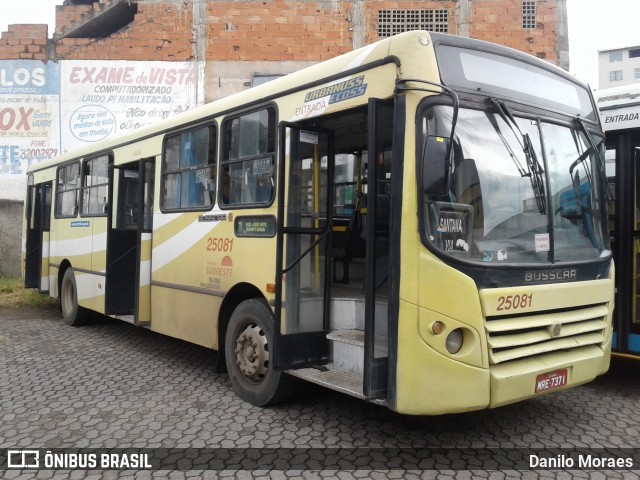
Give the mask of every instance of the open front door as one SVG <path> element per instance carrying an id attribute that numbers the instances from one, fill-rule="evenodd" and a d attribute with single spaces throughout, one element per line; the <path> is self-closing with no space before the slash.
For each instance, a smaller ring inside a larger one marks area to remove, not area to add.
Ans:
<path id="1" fill-rule="evenodd" d="M 331 219 L 333 171 L 334 159 L 332 132 L 310 128 L 283 122 L 280 126 L 280 153 L 278 179 L 279 191 L 278 205 L 277 268 L 275 307 L 274 368 L 283 369 L 325 362 L 328 358 L 329 303 L 331 274 L 330 267 Z"/>

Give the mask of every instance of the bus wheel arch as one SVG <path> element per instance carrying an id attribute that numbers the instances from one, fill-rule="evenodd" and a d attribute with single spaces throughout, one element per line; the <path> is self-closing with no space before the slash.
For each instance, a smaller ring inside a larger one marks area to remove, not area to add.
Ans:
<path id="1" fill-rule="evenodd" d="M 60 308 L 65 322 L 71 326 L 80 326 L 86 323 L 88 316 L 88 311 L 79 305 L 77 291 L 77 285 L 74 270 L 68 262 L 62 262 L 59 272 L 59 294 Z"/>
<path id="2" fill-rule="evenodd" d="M 61 263 L 58 269 L 57 288 L 58 295 L 58 299 L 60 299 L 62 283 L 64 275 L 67 269 L 71 267 L 71 265 L 69 261 L 65 259 Z"/>

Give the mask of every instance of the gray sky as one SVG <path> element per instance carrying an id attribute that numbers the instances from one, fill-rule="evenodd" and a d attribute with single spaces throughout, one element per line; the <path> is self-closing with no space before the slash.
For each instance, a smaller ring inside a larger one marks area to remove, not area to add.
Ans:
<path id="1" fill-rule="evenodd" d="M 638 19 L 640 19 L 640 0 L 607 0 L 606 6 L 601 1 L 591 0 L 566 0 L 567 4 L 569 28 L 570 72 L 582 80 L 588 82 L 592 88 L 597 88 L 597 51 L 607 49 L 640 45 L 640 29 L 638 29 Z"/>
<path id="2" fill-rule="evenodd" d="M 591 0 L 567 0 L 569 24 L 570 59 L 570 71 L 582 80 L 590 83 L 592 87 L 597 87 L 597 51 L 604 49 L 640 45 L 640 30 L 637 25 L 640 14 L 640 0 L 607 0 L 605 7 L 601 1 Z M 55 5 L 61 5 L 63 0 L 19 0 L 3 6 L 0 12 L 0 31 L 7 31 L 7 24 L 38 23 L 49 23 L 49 36 L 53 34 L 55 18 Z"/>

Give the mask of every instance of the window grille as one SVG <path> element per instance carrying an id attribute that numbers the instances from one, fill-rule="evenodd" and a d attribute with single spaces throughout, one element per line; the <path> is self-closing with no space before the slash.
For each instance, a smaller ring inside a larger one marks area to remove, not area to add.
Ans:
<path id="1" fill-rule="evenodd" d="M 536 1 L 522 1 L 522 29 L 534 29 L 537 27 L 536 14 Z"/>
<path id="2" fill-rule="evenodd" d="M 411 30 L 426 30 L 435 32 L 448 33 L 449 17 L 448 10 L 444 9 L 410 10 L 380 10 L 378 13 L 378 37 L 388 37 Z"/>

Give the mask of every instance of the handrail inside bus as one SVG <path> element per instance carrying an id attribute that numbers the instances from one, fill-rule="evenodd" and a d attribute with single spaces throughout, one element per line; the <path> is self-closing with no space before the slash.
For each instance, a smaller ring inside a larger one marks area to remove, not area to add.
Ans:
<path id="1" fill-rule="evenodd" d="M 282 274 L 285 274 L 294 267 L 313 249 L 331 232 L 327 229 L 325 232 L 318 236 L 317 240 L 312 243 L 304 252 L 300 254 L 298 258 L 288 266 L 282 270 Z"/>

